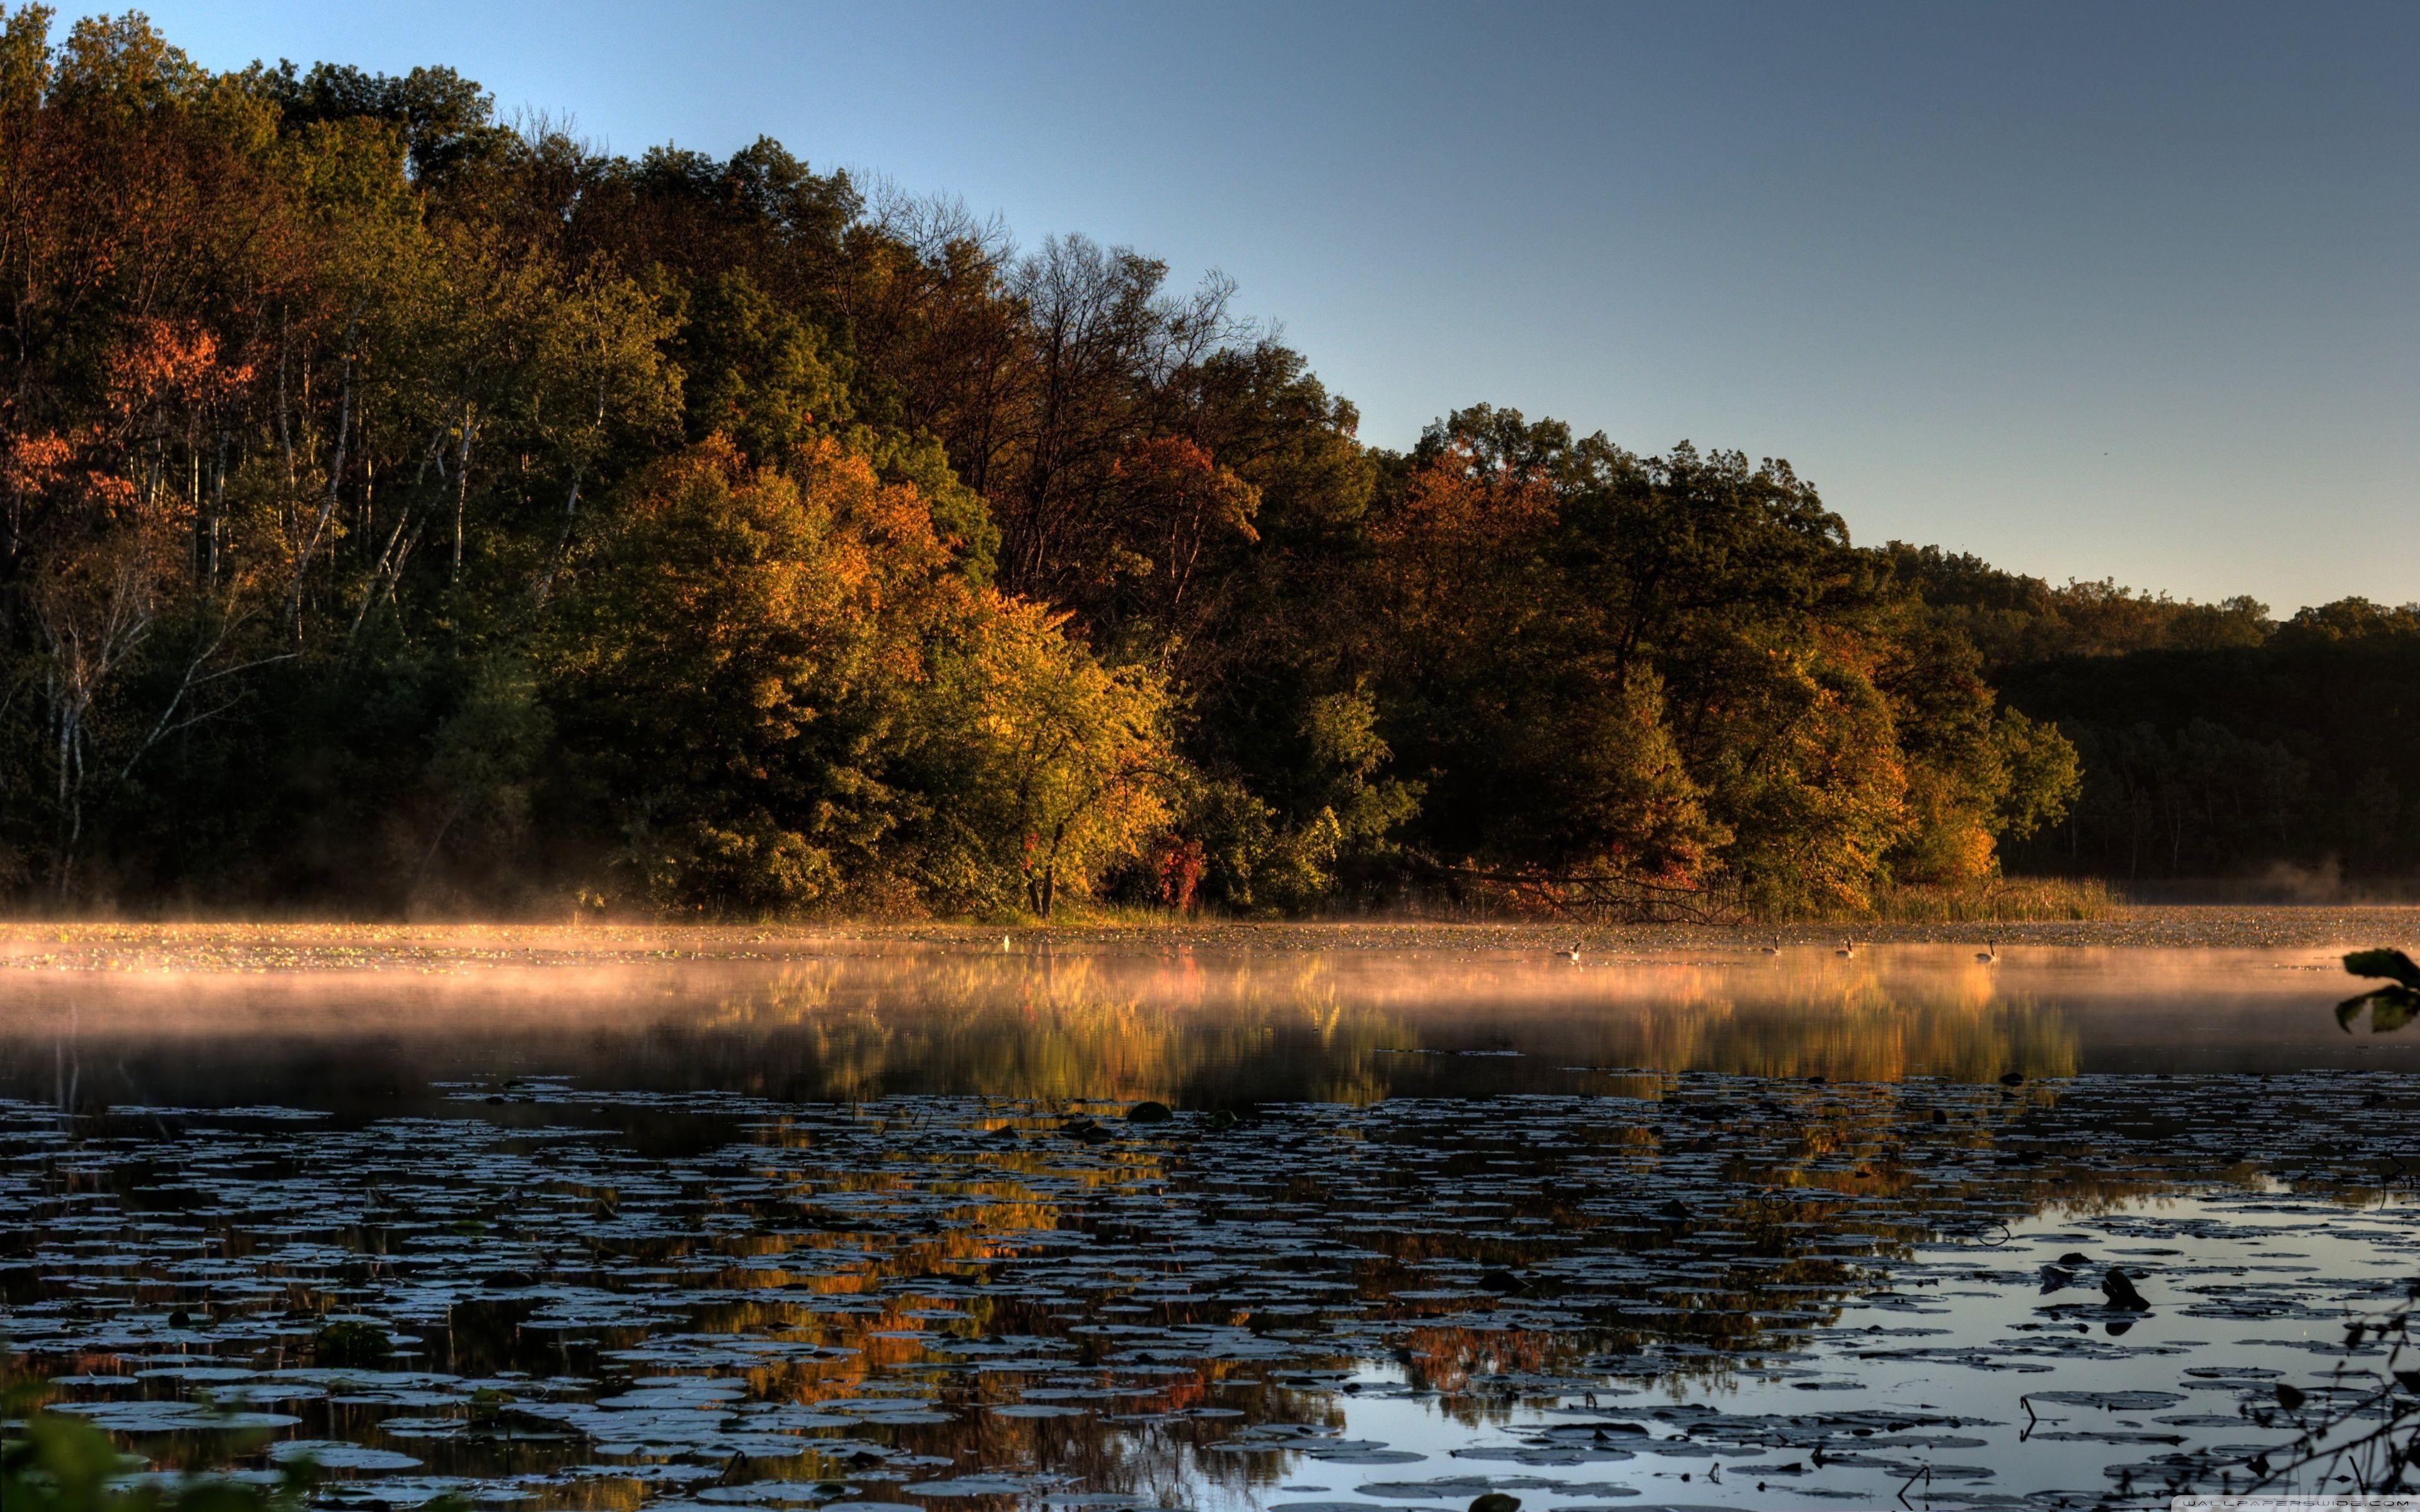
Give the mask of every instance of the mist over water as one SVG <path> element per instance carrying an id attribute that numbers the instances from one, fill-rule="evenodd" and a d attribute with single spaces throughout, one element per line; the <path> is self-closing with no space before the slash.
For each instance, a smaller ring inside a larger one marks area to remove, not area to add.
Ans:
<path id="1" fill-rule="evenodd" d="M 442 975 L 358 969 L 252 975 L 185 972 L 26 974 L 9 984 L 0 1032 L 0 1090 L 55 1101 L 70 1073 L 78 1110 L 164 1101 L 208 1106 L 271 1100 L 350 1113 L 357 1100 L 421 1098 L 431 1081 L 466 1075 L 556 1073 L 598 1089 L 718 1090 L 815 1101 L 940 1093 L 1028 1098 L 1155 1098 L 1189 1107 L 1236 1107 L 1264 1101 L 1368 1102 L 1391 1095 L 1586 1092 L 1619 1069 L 1883 1082 L 1921 1075 L 1980 1083 L 2001 1076 L 2405 1068 L 2420 1040 L 2343 1035 L 2326 1011 L 2345 993 L 2334 951 L 2011 949 L 1987 967 L 1964 946 L 1869 946 L 1844 961 L 1827 948 L 1589 956 L 1576 964 L 1538 951 L 1021 950 L 835 947 L 821 958 L 589 967 L 490 965 Z"/>
<path id="2" fill-rule="evenodd" d="M 2398 1366 L 2386 1346 L 2345 1346 L 2342 1320 L 2393 1306 L 2412 1269 L 2407 1174 L 2389 1153 L 2420 1100 L 2411 1040 L 2336 1029 L 2344 976 L 2324 950 L 2193 950 L 1892 946 L 1606 951 L 1167 948 L 1147 940 L 1110 947 L 841 941 L 736 958 L 545 964 L 502 950 L 431 965 L 372 950 L 346 970 L 9 970 L 0 986 L 0 1324 L 25 1365 L 152 1465 L 263 1473 L 283 1455 L 328 1464 L 320 1503 L 378 1512 L 456 1493 L 483 1504 L 549 1508 L 1457 1507 L 1492 1489 L 1530 1506 L 2077 1505 L 2222 1483 L 2297 1431 L 2271 1405 L 2281 1380 L 2331 1402 Z M 2144 1307 L 2103 1295 L 2109 1267 L 2131 1276 Z"/>

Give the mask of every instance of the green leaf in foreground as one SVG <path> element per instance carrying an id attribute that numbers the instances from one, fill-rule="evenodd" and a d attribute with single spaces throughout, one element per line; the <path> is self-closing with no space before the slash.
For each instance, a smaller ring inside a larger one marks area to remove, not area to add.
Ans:
<path id="1" fill-rule="evenodd" d="M 13 1415 L 0 1447 L 0 1506 L 10 1512 L 302 1512 L 317 1472 L 305 1461 L 287 1465 L 278 1486 L 266 1488 L 200 1473 L 173 1482 L 126 1483 L 120 1478 L 127 1465 L 108 1435 L 78 1418 L 35 1410 L 42 1395 L 39 1384 L 28 1383 L 0 1396 L 0 1411 Z"/>

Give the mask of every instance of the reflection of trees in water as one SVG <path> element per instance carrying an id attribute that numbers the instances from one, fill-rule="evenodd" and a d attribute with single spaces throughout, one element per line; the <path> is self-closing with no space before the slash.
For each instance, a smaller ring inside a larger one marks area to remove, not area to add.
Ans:
<path id="1" fill-rule="evenodd" d="M 531 1303 L 465 1304 L 450 1318 L 445 1365 L 468 1376 L 643 1373 L 589 1355 L 694 1334 L 814 1343 L 830 1354 L 759 1365 L 746 1375 L 754 1397 L 812 1406 L 887 1392 L 931 1393 L 957 1413 L 951 1421 L 835 1430 L 973 1468 L 1028 1464 L 1169 1506 L 1205 1485 L 1246 1493 L 1307 1469 L 1285 1453 L 1226 1453 L 1214 1445 L 1258 1423 L 1340 1423 L 1337 1394 L 1286 1383 L 1310 1370 L 1391 1356 L 1439 1412 L 1473 1425 L 1613 1377 L 1711 1393 L 1838 1321 L 1865 1260 L 2016 1214 L 2134 1198 L 2201 1172 L 2118 1151 L 2098 1170 L 2064 1161 L 2040 1136 L 2063 1094 L 2055 1088 L 1792 1082 L 1658 1073 L 1637 1100 L 1560 1098 L 1364 1110 L 1281 1109 L 1218 1137 L 1190 1120 L 1108 1147 L 1038 1135 L 1053 1119 L 1036 1105 L 906 1100 L 875 1106 L 740 1110 L 723 1143 L 675 1167 L 617 1158 L 545 1189 L 581 1200 L 551 1210 L 519 1183 L 528 1167 L 432 1143 L 408 1199 L 416 1230 L 476 1214 L 504 1247 L 473 1264 L 504 1268 L 590 1248 L 568 1267 L 637 1290 L 681 1274 L 687 1317 L 640 1327 L 525 1328 Z M 1216 1358 L 1169 1334 L 1130 1354 L 1131 1336 L 1094 1328 L 1121 1305 L 1156 1326 L 1238 1330 L 1282 1348 L 1282 1361 Z M 887 1484 L 810 1440 L 805 1457 L 753 1463 L 746 1474 L 848 1482 L 879 1498 Z M 973 1340 L 1055 1340 L 1047 1362 L 1010 1370 L 973 1369 L 952 1347 Z M 367 1278 L 334 1271 L 294 1282 L 303 1317 L 361 1304 Z M 1034 1387 L 1103 1390 L 1085 1416 L 1033 1418 L 998 1413 Z M 2055 1132 L 2083 1149 L 2137 1114 L 2102 1092 L 2104 1111 Z M 1281 1207 L 1319 1232 L 1289 1249 L 1258 1243 L 1258 1225 Z M 575 1448 L 488 1444 L 441 1454 L 534 1455 L 508 1469 L 570 1462 Z M 1619 1253 L 1643 1261 L 1635 1271 L 1561 1269 L 1557 1260 Z M 693 1117 L 703 1099 L 632 1103 L 634 1118 Z M 628 1505 L 607 1479 L 570 1489 L 588 1507 Z M 1074 996 L 1060 1019 L 1149 1011 Z M 132 1155 L 114 1169 L 129 1193 L 155 1180 Z M 601 1211 L 635 1224 L 609 1236 L 578 1222 Z M 213 1251 L 230 1261 L 249 1252 L 240 1224 Z M 1236 1419 L 1168 1418 L 1206 1405 L 1239 1410 Z M 99 1140 L 57 1169 L 70 1176 L 109 1149 Z M 977 1133 L 1006 1121 L 1033 1136 L 1011 1142 Z M 382 1247 L 367 1227 L 340 1241 L 357 1253 Z M 816 1013 L 884 1019 L 824 1000 Z M 1353 1011 L 1336 1011 L 1329 1029 L 1349 1035 Z M 2064 1106 L 2093 1105 L 2086 1082 Z M 308 1150 L 309 1128 L 278 1136 Z"/>
<path id="2" fill-rule="evenodd" d="M 1472 1424 L 1608 1376 L 1712 1393 L 1841 1320 L 1863 1261 L 2030 1212 L 2099 1212 L 2212 1170 L 2121 1155 L 2099 1169 L 2062 1159 L 2035 1116 L 2101 1105 L 2055 1134 L 2087 1153 L 2116 1127 L 2171 1115 L 2157 1088 L 2114 1111 L 2109 1093 L 2036 1084 L 2074 1071 L 2077 1035 L 2058 1009 L 2004 994 L 1979 970 L 1903 977 L 1843 967 L 1758 972 L 1658 964 L 1590 975 L 1440 962 L 1422 973 L 1319 956 L 1212 965 L 1183 956 L 1028 960 L 930 954 L 703 973 L 491 1028 L 461 1010 L 503 1000 L 462 991 L 392 1040 L 407 1075 L 423 1045 L 480 1033 L 520 1060 L 624 1087 L 665 1083 L 865 1105 L 752 1109 L 737 1135 L 711 1097 L 627 1103 L 633 1138 L 682 1119 L 753 1144 L 721 1165 L 726 1189 L 632 1160 L 623 1207 L 683 1219 L 683 1237 L 608 1242 L 617 1256 L 696 1276 L 720 1293 L 685 1324 L 702 1333 L 816 1343 L 833 1356 L 758 1366 L 747 1376 L 756 1397 L 810 1405 L 889 1390 L 930 1391 L 958 1412 L 951 1423 L 869 1427 L 863 1435 L 969 1467 L 1033 1464 L 1166 1506 L 1215 1487 L 1249 1494 L 1308 1469 L 1288 1453 L 1220 1453 L 1218 1442 L 1261 1422 L 1340 1423 L 1338 1396 L 1284 1384 L 1289 1372 L 1392 1356 L 1441 1413 Z M 1188 1119 L 1125 1144 L 933 1137 L 1015 1123 L 1032 1135 L 1078 1099 L 1156 1096 L 1179 1104 L 1302 1097 L 1360 1106 L 1411 1092 L 1627 1093 L 1627 1099 L 1474 1102 L 1404 1136 L 1444 1161 L 1399 1161 L 1383 1191 L 1345 1174 L 1347 1149 L 1397 1138 L 1399 1110 L 1276 1109 L 1223 1137 Z M 561 1336 L 523 1328 L 529 1306 L 471 1303 L 448 1322 L 445 1362 L 481 1379 L 505 1367 L 571 1375 Z M 1301 1337 L 1282 1365 L 1151 1346 L 1174 1375 L 1121 1363 L 1116 1339 L 1084 1328 L 1129 1304 L 1152 1322 Z M 1210 1220 L 1247 1263 L 1215 1273 L 1144 1242 L 1151 1209 L 1212 1208 L 1200 1177 L 1221 1166 L 1261 1179 Z M 1348 1215 L 1422 1211 L 1432 1174 L 1495 1181 L 1459 1196 L 1528 1222 L 1415 1234 Z M 1019 1372 L 971 1369 L 951 1342 L 1026 1336 L 1061 1341 L 1064 1359 Z M 1318 1213 L 1330 1254 L 1254 1248 L 1254 1216 L 1282 1203 Z M 852 1482 L 872 1498 L 890 1489 L 835 1450 L 745 1473 Z M 1004 1416 L 1031 1386 L 1103 1390 L 1083 1417 Z M 1557 1257 L 1620 1251 L 1651 1262 L 1619 1286 L 1557 1273 Z M 596 1479 L 569 1492 L 590 1508 L 634 1505 L 640 1483 Z M 534 1455 L 533 1470 L 576 1449 L 483 1445 L 431 1453 Z M 305 1315 L 345 1305 L 359 1281 L 334 1273 Z M 509 1195 L 464 1208 L 501 1231 L 516 1220 Z M 644 1345 L 651 1330 L 596 1328 L 592 1350 Z M 1060 1295 L 1047 1300 L 975 1284 L 1009 1273 Z M 129 1196 L 158 1177 L 130 1159 L 108 1180 Z M 924 1088 L 989 1095 L 1001 1102 L 873 1099 Z M 1034 1235 L 1079 1236 L 1110 1260 L 1035 1244 Z M 555 1119 L 560 1105 L 487 1110 L 498 1121 Z M 1400 1053 L 1522 1048 L 1521 1060 Z M 1460 1299 L 1407 1297 L 1437 1283 L 1445 1260 Z M 216 1246 L 228 1264 L 253 1249 L 240 1227 Z M 1562 1066 L 1646 1068 L 1626 1077 L 1572 1075 Z M 1170 1418 L 1208 1405 L 1241 1411 L 1238 1419 Z M 1667 1193 L 1686 1197 L 1684 1216 L 1656 1217 Z M 1513 1272 L 1513 1288 L 1484 1286 L 1482 1268 Z M 1286 1273 L 1335 1288 L 1261 1285 Z M 372 1254 L 385 1242 L 367 1229 L 346 1242 Z M 1964 1087 L 1897 1079 L 1942 1072 Z"/>
<path id="3" fill-rule="evenodd" d="M 1888 1082 L 1921 1073 L 1980 1083 L 2012 1069 L 2030 1078 L 2071 1075 L 2077 1061 L 2077 1037 L 2059 1012 L 2027 1000 L 2000 1000 L 1984 994 L 1947 1000 L 1896 997 L 1869 983 L 1838 994 L 1745 1004 L 1721 996 L 1640 1006 L 1602 1028 L 1592 1049 L 1602 1064 L 1786 1078 L 1818 1075 L 1843 1082 Z"/>
<path id="4" fill-rule="evenodd" d="M 1485 1068 L 1499 1082 L 1529 1082 L 1571 1064 L 1877 1082 L 1927 1073 L 1984 1082 L 2010 1070 L 2034 1078 L 2072 1074 L 2077 1062 L 2077 1033 L 2056 1008 L 1998 995 L 1982 973 L 1953 975 L 1921 992 L 1889 988 L 1871 972 L 1776 973 L 1773 992 L 1743 996 L 1736 970 L 1646 968 L 1645 984 L 1614 996 L 1573 994 L 1571 977 L 1544 982 L 1559 995 L 1504 992 L 1533 980 L 1497 968 L 1436 971 L 1417 980 L 1322 955 L 1210 968 L 1182 954 L 1159 963 L 1094 955 L 1021 964 L 966 955 L 842 960 L 792 966 L 666 1013 L 656 1025 L 667 1049 L 712 1046 L 766 1091 L 785 1066 L 813 1085 L 790 1092 L 855 1101 L 904 1090 L 939 1089 L 1034 1099 L 1306 1100 L 1362 1104 L 1393 1094 L 1430 1091 L 1473 1071 L 1401 1051 L 1520 1049 L 1547 1067 Z"/>
<path id="5" fill-rule="evenodd" d="M 1575 1380 L 1653 1377 L 1677 1389 L 1720 1390 L 1761 1359 L 1792 1351 L 1805 1330 L 1838 1326 L 1843 1299 L 1866 1283 L 1861 1258 L 1904 1256 L 1965 1215 L 2109 1205 L 2156 1191 L 2175 1174 L 2002 1168 L 1985 1160 L 1961 1178 L 1926 1181 L 1913 1144 L 1989 1156 L 1996 1134 L 2051 1101 L 2047 1090 L 1968 1095 L 1952 1128 L 1934 1123 L 1931 1103 L 1890 1086 L 1771 1085 L 1756 1096 L 1683 1076 L 1653 1126 L 1564 1127 L 1556 1149 L 1530 1140 L 1517 1120 L 1472 1120 L 1446 1141 L 1451 1169 L 1522 1158 L 1502 1191 L 1515 1215 L 1543 1222 L 1527 1236 L 1506 1232 L 1359 1233 L 1356 1241 L 1379 1255 L 1352 1271 L 1355 1316 L 1393 1327 L 1391 1352 L 1415 1390 L 1437 1394 L 1436 1410 L 1467 1424 L 1504 1419 L 1518 1398 L 1568 1393 Z M 1024 1181 L 1076 1180 L 1103 1193 L 1188 1186 L 1187 1155 L 1146 1145 L 1105 1165 L 1067 1165 L 1050 1146 L 983 1155 L 984 1177 L 915 1186 L 976 1197 L 943 1235 L 898 1242 L 855 1275 L 799 1277 L 811 1295 L 854 1297 L 876 1310 L 838 1317 L 773 1301 L 723 1311 L 711 1328 L 811 1330 L 793 1336 L 864 1350 L 863 1367 L 783 1366 L 751 1379 L 765 1396 L 810 1402 L 851 1395 L 871 1380 L 915 1379 L 923 1338 L 1028 1335 L 1081 1342 L 1065 1365 L 1034 1374 L 1122 1386 L 1119 1411 L 1132 1417 L 1214 1402 L 1246 1410 L 1238 1423 L 1334 1420 L 1333 1396 L 1290 1391 L 1258 1366 L 1209 1360 L 1136 1391 L 1111 1360 L 1112 1348 L 1068 1326 L 1153 1281 L 1184 1277 L 1186 1265 L 1131 1257 L 1109 1270 L 1038 1259 L 1021 1244 L 1037 1228 L 1101 1229 L 1098 1211 L 1032 1200 Z M 1112 1424 L 1101 1418 L 1001 1419 L 980 1409 L 1020 1399 L 1019 1376 L 933 1374 L 934 1386 L 968 1412 L 961 1423 L 913 1430 L 922 1451 L 1082 1468 L 1091 1485 L 1138 1492 L 1202 1478 L 1235 1488 L 1264 1487 L 1292 1472 L 1283 1456 L 1203 1453 L 1228 1428 L 1215 1423 Z M 1550 1262 L 1577 1249 L 1617 1249 L 1668 1258 L 1641 1283 L 1594 1297 L 1584 1314 L 1555 1329 L 1470 1319 L 1470 1304 L 1407 1299 L 1441 1259 L 1518 1271 L 1524 1295 L 1502 1298 L 1508 1316 L 1559 1288 Z M 977 1273 L 974 1260 L 1021 1261 L 1084 1300 L 1081 1306 L 1005 1296 L 962 1300 L 947 1322 L 911 1317 L 929 1304 L 916 1279 Z M 1303 1149 L 1294 1176 L 1262 1201 L 1347 1208 L 1372 1196 L 1329 1183 L 1316 1149 Z M 1277 1327 L 1213 1293 L 1158 1304 L 1160 1322 Z M 1631 1189 L 1683 1193 L 1700 1206 L 1683 1220 L 1642 1226 L 1636 1208 L 1608 1213 L 1600 1199 Z M 1704 1182 L 1658 1174 L 1668 1156 L 1709 1149 L 1737 1152 L 1722 1171 L 1725 1199 L 1706 1203 Z M 853 1234 L 714 1243 L 758 1260 L 796 1242 L 805 1253 L 869 1241 Z M 886 1178 L 814 1174 L 854 1193 L 911 1190 Z M 1316 1132 L 1305 1142 L 1366 1135 L 1349 1126 Z M 768 1165 L 762 1174 L 805 1182 L 811 1172 Z M 1268 1263 L 1318 1271 L 1316 1259 Z M 1878 1202 L 1898 1215 L 1878 1223 Z"/>
<path id="6" fill-rule="evenodd" d="M 920 949 L 791 962 L 430 980 L 261 978 L 185 996 L 126 982 L 80 983 L 81 1047 L 70 1031 L 69 1001 L 44 986 L 0 1033 L 0 1085 L 48 1097 L 63 1057 L 83 1049 L 87 1071 L 106 1057 L 108 1078 L 85 1077 L 84 1101 L 218 1101 L 238 1086 L 254 1102 L 422 1094 L 429 1081 L 502 1068 L 565 1072 L 586 1085 L 728 1091 L 820 1102 L 935 1091 L 1054 1099 L 1155 1097 L 1185 1107 L 1301 1100 L 1362 1104 L 1394 1095 L 1620 1088 L 1562 1068 L 1620 1066 L 1866 1080 L 1929 1072 L 1984 1082 L 2009 1069 L 2032 1077 L 2063 1075 L 2077 1065 L 2078 1033 L 2060 1008 L 1998 991 L 1993 973 L 1825 964 L 1676 963 L 1659 956 L 1587 970 L 1452 953 L 1306 952 L 1025 955 Z M 1486 1059 L 1454 1054 L 1507 1050 L 1527 1057 Z"/>
<path id="7" fill-rule="evenodd" d="M 1288 1057 L 1266 1084 L 1300 1095 L 1358 1103 L 1385 1094 L 1386 1082 L 1359 1069 L 1373 1049 L 1408 1037 L 1394 1016 L 1348 1011 L 1311 968 L 1297 964 L 1256 977 L 1249 994 L 1216 994 L 1206 976 L 1182 960 L 1156 973 L 1143 991 L 1095 958 L 1077 957 L 1007 974 L 989 964 L 948 957 L 893 963 L 873 975 L 857 960 L 792 967 L 714 998 L 694 1013 L 676 1009 L 658 1021 L 655 1033 L 667 1048 L 771 1051 L 775 1060 L 755 1078 L 768 1085 L 785 1064 L 806 1072 L 814 1087 L 800 1094 L 852 1102 L 923 1088 L 1049 1101 L 1181 1096 L 1271 1057 Z"/>

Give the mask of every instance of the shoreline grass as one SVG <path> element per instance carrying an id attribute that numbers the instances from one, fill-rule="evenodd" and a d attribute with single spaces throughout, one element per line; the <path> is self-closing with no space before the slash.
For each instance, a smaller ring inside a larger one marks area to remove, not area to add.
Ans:
<path id="1" fill-rule="evenodd" d="M 830 921 L 776 926 L 679 923 L 482 921 L 362 924 L 333 920 L 248 922 L 0 921 L 0 980 L 23 984 L 48 974 L 93 972 L 151 976 L 171 988 L 181 973 L 221 978 L 372 971 L 455 976 L 502 970 L 614 969 L 632 966 L 777 967 L 830 958 L 931 951 L 986 952 L 1011 964 L 1069 952 L 1239 954 L 1344 951 L 1565 953 L 1730 952 L 1776 947 L 1829 950 L 1843 937 L 1886 946 L 1977 945 L 1994 938 L 2005 948 L 2307 949 L 2390 944 L 2420 948 L 2420 905 L 2138 905 L 2048 889 L 2001 903 L 1998 918 L 1971 900 L 1919 894 L 1890 900 L 1896 918 L 1746 924 L 1592 924 L 1570 920 L 1395 915 L 1287 921 L 1239 921 L 1122 910 L 1106 918 L 1064 918 L 1049 925 L 920 921 Z"/>

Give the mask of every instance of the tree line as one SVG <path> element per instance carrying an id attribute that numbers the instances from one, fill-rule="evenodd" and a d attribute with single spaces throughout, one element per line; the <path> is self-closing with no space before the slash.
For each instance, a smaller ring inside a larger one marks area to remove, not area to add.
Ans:
<path id="1" fill-rule="evenodd" d="M 2078 752 L 2082 783 L 2063 817 L 2007 848 L 2010 868 L 2147 885 L 2184 879 L 2277 879 L 2296 885 L 2407 878 L 2420 843 L 2420 751 L 2407 735 L 2420 711 L 2420 606 L 2391 608 L 2350 597 L 2273 621 L 2266 607 L 2246 598 L 2196 606 L 2089 582 L 2055 588 L 1962 558 L 1895 546 L 1904 577 L 1916 584 L 1935 615 L 1962 628 L 1984 649 L 1989 674 L 2009 703 L 2061 730 Z"/>
<path id="2" fill-rule="evenodd" d="M 1787 463 L 1681 445 L 1655 456 L 1483 404 L 1443 417 L 1404 453 L 1363 443 L 1356 412 L 1215 279 L 1180 290 L 1158 260 L 1069 235 L 1026 248 L 950 203 L 869 193 L 764 139 L 723 159 L 669 147 L 615 157 L 541 123 L 504 123 L 475 84 L 437 67 L 396 78 L 332 65 L 205 71 L 136 16 L 79 20 L 54 43 L 49 11 L 23 8 L 0 33 L 0 888 L 21 907 L 531 910 L 572 904 L 748 917 L 829 911 L 1047 914 L 1075 900 L 1269 914 L 1380 905 L 1411 894 L 1658 918 L 1858 912 L 1891 887 L 1988 885 L 2004 863 L 2111 870 L 2110 776 L 2136 757 L 2069 671 L 2084 660 L 2286 656 L 2258 605 L 2172 606 L 2092 584 L 2054 591 L 1934 550 L 1864 548 Z M 2234 815 L 2271 811 L 2212 788 L 2201 809 Z"/>

